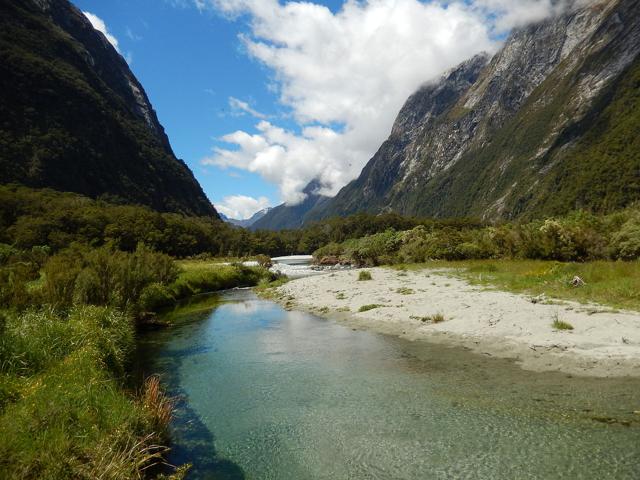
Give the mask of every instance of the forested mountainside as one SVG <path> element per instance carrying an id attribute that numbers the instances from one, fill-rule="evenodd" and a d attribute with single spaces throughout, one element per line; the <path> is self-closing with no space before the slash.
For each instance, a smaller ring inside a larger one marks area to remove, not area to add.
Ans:
<path id="1" fill-rule="evenodd" d="M 158 210 L 198 215 L 217 216 L 216 212 L 186 164 L 175 157 L 168 139 L 144 90 L 122 57 L 100 32 L 95 30 L 82 12 L 66 0 L 1 0 L 0 8 L 0 183 L 17 183 L 36 188 L 47 187 L 117 202 L 142 204 Z"/>
<path id="2" fill-rule="evenodd" d="M 306 221 L 362 211 L 373 213 L 391 211 L 409 215 L 445 217 L 473 216 L 491 220 L 541 217 L 581 209 L 602 213 L 620 208 L 640 199 L 640 3 L 636 0 L 605 0 L 512 32 L 502 49 L 492 58 L 479 55 L 447 73 L 438 81 L 426 85 L 409 98 L 397 117 L 390 136 L 356 179 L 342 189 L 336 197 L 307 213 Z"/>

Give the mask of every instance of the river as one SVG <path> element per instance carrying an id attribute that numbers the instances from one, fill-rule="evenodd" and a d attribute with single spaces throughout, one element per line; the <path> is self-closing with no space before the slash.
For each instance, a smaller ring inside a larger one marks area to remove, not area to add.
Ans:
<path id="1" fill-rule="evenodd" d="M 181 398 L 171 429 L 174 446 L 169 460 L 175 464 L 194 463 L 189 478 L 313 480 L 318 479 L 580 479 L 640 479 L 640 414 L 640 380 L 575 378 L 564 374 L 525 372 L 510 361 L 488 358 L 461 349 L 425 343 L 414 343 L 365 331 L 358 331 L 307 313 L 285 310 L 274 302 L 259 299 L 249 290 L 237 290 L 197 300 L 171 313 L 176 326 L 142 336 L 139 355 L 146 373 L 160 373 L 171 394 Z M 618 423 L 605 423 L 610 416 Z"/>

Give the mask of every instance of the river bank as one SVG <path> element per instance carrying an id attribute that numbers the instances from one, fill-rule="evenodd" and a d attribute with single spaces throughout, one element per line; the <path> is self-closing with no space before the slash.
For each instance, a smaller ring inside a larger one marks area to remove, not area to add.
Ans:
<path id="1" fill-rule="evenodd" d="M 640 376 L 640 313 L 566 301 L 552 301 L 478 287 L 450 275 L 443 269 L 429 269 L 414 271 L 400 271 L 384 268 L 371 269 L 372 281 L 358 281 L 359 271 L 344 271 L 294 280 L 276 289 L 276 297 L 289 308 L 301 309 L 336 319 L 354 329 L 364 328 L 413 340 L 420 340 L 464 347 L 487 356 L 514 359 L 523 369 L 537 371 L 559 371 L 575 375 L 605 377 Z M 567 323 L 572 330 L 561 330 L 553 326 L 555 321 Z"/>

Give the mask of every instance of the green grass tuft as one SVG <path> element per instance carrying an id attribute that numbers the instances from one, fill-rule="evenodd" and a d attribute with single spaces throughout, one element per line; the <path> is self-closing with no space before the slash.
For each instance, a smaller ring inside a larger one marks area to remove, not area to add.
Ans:
<path id="1" fill-rule="evenodd" d="M 367 281 L 372 280 L 372 276 L 370 272 L 365 270 L 361 271 L 360 270 L 358 277 L 358 281 Z"/>
<path id="2" fill-rule="evenodd" d="M 359 308 L 358 311 L 359 312 L 365 312 L 378 308 L 382 307 L 382 305 L 376 304 L 367 304 L 369 305 L 364 305 Z"/>
<path id="3" fill-rule="evenodd" d="M 415 293 L 415 292 L 413 289 L 405 287 L 401 287 L 396 290 L 396 292 L 402 295 L 411 295 Z"/>
<path id="4" fill-rule="evenodd" d="M 557 330 L 572 330 L 575 328 L 570 323 L 560 320 L 557 318 L 555 318 L 552 324 L 553 328 Z"/>

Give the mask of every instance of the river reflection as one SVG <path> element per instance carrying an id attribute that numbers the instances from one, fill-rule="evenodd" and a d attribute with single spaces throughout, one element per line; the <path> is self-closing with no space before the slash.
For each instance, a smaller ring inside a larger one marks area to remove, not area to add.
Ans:
<path id="1" fill-rule="evenodd" d="M 252 479 L 295 479 L 558 478 L 639 479 L 640 473 L 640 418 L 631 412 L 640 409 L 640 381 L 631 379 L 586 379 L 551 373 L 527 373 L 509 361 L 490 359 L 460 349 L 403 340 L 351 329 L 306 313 L 285 310 L 272 302 L 257 299 L 250 291 L 233 291 L 220 296 L 221 303 L 210 311 L 178 315 L 178 327 L 148 334 L 141 341 L 146 372 L 161 372 L 172 393 L 182 397 L 172 431 L 175 444 L 171 462 L 195 464 L 189 478 Z M 622 423 L 602 423 L 606 416 Z"/>

